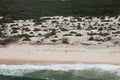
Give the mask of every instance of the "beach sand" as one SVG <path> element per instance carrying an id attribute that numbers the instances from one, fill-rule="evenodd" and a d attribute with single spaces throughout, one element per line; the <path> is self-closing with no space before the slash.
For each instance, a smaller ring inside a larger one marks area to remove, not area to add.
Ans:
<path id="1" fill-rule="evenodd" d="M 120 48 L 116 48 L 110 47 L 112 48 L 100 47 L 102 48 L 94 47 L 96 48 L 85 47 L 77 45 L 45 45 L 37 45 L 21 44 L 12 44 L 6 47 L 1 47 L 0 50 L 0 64 L 18 65 L 23 64 L 74 64 L 78 63 L 95 64 L 109 64 L 120 65 Z"/>

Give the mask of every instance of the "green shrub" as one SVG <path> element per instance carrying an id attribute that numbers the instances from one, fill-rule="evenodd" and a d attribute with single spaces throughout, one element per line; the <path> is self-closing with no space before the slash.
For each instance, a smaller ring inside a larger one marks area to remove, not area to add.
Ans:
<path id="1" fill-rule="evenodd" d="M 56 30 L 54 29 L 51 30 L 53 31 L 49 34 L 52 35 L 56 35 Z"/>
<path id="2" fill-rule="evenodd" d="M 18 31 L 16 31 L 20 29 L 18 28 L 12 28 L 12 32 L 10 33 L 18 33 Z"/>
<path id="3" fill-rule="evenodd" d="M 32 30 L 36 32 L 42 30 L 38 28 L 34 28 L 36 29 Z"/>
<path id="4" fill-rule="evenodd" d="M 65 34 L 62 36 L 72 36 L 72 34 Z"/>
<path id="5" fill-rule="evenodd" d="M 78 32 L 72 32 L 74 31 L 70 32 L 72 34 L 76 34 Z"/>
<path id="6" fill-rule="evenodd" d="M 60 28 L 62 32 L 63 31 L 70 31 L 68 29 L 64 28 Z"/>
<path id="7" fill-rule="evenodd" d="M 56 38 L 58 38 L 58 36 L 53 37 Z"/>
<path id="8" fill-rule="evenodd" d="M 120 43 L 119 41 L 115 41 L 115 42 L 112 43 L 116 45 Z"/>
<path id="9" fill-rule="evenodd" d="M 82 36 L 82 34 L 78 33 L 80 34 L 76 34 L 75 36 Z"/>
<path id="10" fill-rule="evenodd" d="M 91 41 L 95 40 L 94 39 L 93 36 L 90 36 L 88 40 Z"/>
<path id="11" fill-rule="evenodd" d="M 104 33 L 100 32 L 99 35 L 102 36 L 107 36 L 111 34 L 109 33 Z"/>
<path id="12" fill-rule="evenodd" d="M 50 36 L 49 32 L 48 34 L 43 35 L 45 36 L 45 38 L 49 38 Z"/>
<path id="13" fill-rule="evenodd" d="M 120 34 L 120 31 L 115 31 L 117 32 L 111 32 L 114 34 Z"/>
<path id="14" fill-rule="evenodd" d="M 56 43 L 58 41 L 54 39 L 50 41 L 54 42 L 52 43 Z"/>
<path id="15" fill-rule="evenodd" d="M 63 38 L 62 41 L 62 43 L 67 44 L 69 44 L 68 39 L 69 38 Z"/>
<path id="16" fill-rule="evenodd" d="M 24 31 L 32 31 L 28 28 L 23 28 Z"/>
<path id="17" fill-rule="evenodd" d="M 52 23 L 58 23 L 58 21 L 52 21 Z"/>
<path id="18" fill-rule="evenodd" d="M 33 36 L 27 34 L 23 34 L 18 36 L 22 38 L 25 37 L 29 37 L 29 38 Z"/>
<path id="19" fill-rule="evenodd" d="M 90 36 L 94 35 L 98 35 L 98 33 L 90 32 L 89 34 L 87 31 L 87 35 L 92 35 Z"/>
<path id="20" fill-rule="evenodd" d="M 31 41 L 30 37 L 26 37 L 22 40 L 25 41 Z"/>
<path id="21" fill-rule="evenodd" d="M 12 34 L 15 33 L 18 33 L 18 31 L 14 30 L 10 33 Z"/>

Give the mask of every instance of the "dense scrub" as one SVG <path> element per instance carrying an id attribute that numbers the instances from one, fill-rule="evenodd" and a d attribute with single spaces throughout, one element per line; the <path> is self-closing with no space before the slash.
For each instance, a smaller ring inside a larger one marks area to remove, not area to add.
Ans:
<path id="1" fill-rule="evenodd" d="M 105 16 L 103 15 L 115 16 L 120 14 L 120 0 L 0 0 L 0 16 L 5 16 L 10 17 L 16 19 L 20 19 L 37 18 L 41 16 L 53 16 L 57 15 L 72 16 L 89 16 L 87 15 L 96 16 L 102 16 L 100 15 Z"/>

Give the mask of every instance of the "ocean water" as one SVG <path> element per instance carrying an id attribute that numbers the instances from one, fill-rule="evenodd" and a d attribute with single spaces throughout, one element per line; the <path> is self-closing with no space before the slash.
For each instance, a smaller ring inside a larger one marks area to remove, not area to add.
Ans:
<path id="1" fill-rule="evenodd" d="M 120 80 L 120 66 L 111 65 L 105 64 L 98 64 L 94 65 L 90 64 L 60 64 L 44 65 L 31 65 L 27 64 L 25 65 L 0 65 L 0 80 Z"/>

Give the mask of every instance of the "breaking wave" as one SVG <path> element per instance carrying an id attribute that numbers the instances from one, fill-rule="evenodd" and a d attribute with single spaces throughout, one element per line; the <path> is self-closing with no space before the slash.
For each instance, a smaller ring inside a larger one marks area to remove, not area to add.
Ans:
<path id="1" fill-rule="evenodd" d="M 97 70 L 101 71 L 99 70 L 110 72 L 114 72 L 118 75 L 120 75 L 120 66 L 111 65 L 107 64 L 59 64 L 45 65 L 34 65 L 26 64 L 24 65 L 0 65 L 0 75 L 9 75 L 16 76 L 14 75 L 18 76 L 22 76 L 24 74 L 33 72 L 38 71 L 48 70 L 59 71 L 69 71 L 73 70 L 76 71 L 89 70 L 94 70 L 92 69 Z"/>

